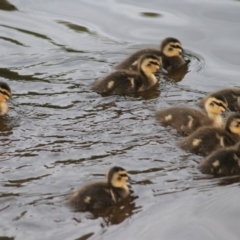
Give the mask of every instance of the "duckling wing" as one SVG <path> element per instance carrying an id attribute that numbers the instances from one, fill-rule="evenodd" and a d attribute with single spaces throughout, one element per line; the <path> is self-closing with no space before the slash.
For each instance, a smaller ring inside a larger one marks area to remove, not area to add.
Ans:
<path id="1" fill-rule="evenodd" d="M 162 57 L 163 67 L 163 68 L 169 70 L 167 71 L 174 70 L 175 70 L 179 68 L 184 65 L 188 66 L 189 61 L 187 62 L 185 61 L 183 57 L 178 56 L 168 57 L 163 55 Z"/>
<path id="2" fill-rule="evenodd" d="M 174 128 L 180 132 L 186 135 L 188 135 L 195 131 L 200 127 L 205 125 L 206 126 L 212 124 L 212 122 L 207 116 L 207 115 L 202 112 L 195 109 L 188 108 L 182 107 L 171 107 L 173 108 L 168 108 L 157 112 L 156 117 L 159 122 L 163 125 L 166 126 L 170 126 Z"/>
<path id="3" fill-rule="evenodd" d="M 217 150 L 210 155 L 201 162 L 198 167 L 201 172 L 208 174 L 221 175 L 221 176 L 226 175 L 240 174 L 240 165 L 239 167 L 240 162 L 240 154 L 236 149 L 230 148 L 225 148 L 227 149 L 223 149 Z"/>
<path id="4" fill-rule="evenodd" d="M 212 152 L 217 149 L 225 146 L 226 134 L 226 133 L 223 129 L 210 127 L 204 127 L 200 128 L 195 132 L 188 136 L 178 143 L 178 146 L 187 151 L 197 154 L 206 156 Z"/>
<path id="5" fill-rule="evenodd" d="M 107 183 L 103 182 L 96 182 L 85 186 L 79 190 L 72 194 L 68 200 L 67 204 L 71 207 L 76 211 L 85 211 L 102 208 L 110 206 L 114 204 L 114 200 L 113 200 L 108 186 Z"/>
<path id="6" fill-rule="evenodd" d="M 114 95 L 123 95 L 133 93 L 137 91 L 137 90 L 141 85 L 140 76 L 137 72 L 127 71 L 117 71 L 100 80 L 93 84 L 92 89 L 97 92 L 101 94 Z"/>
<path id="7" fill-rule="evenodd" d="M 162 55 L 160 50 L 156 49 L 143 49 L 136 52 L 135 52 L 118 64 L 115 68 L 118 70 L 135 70 L 137 69 L 138 61 L 144 54 L 153 54 L 159 56 L 161 56 Z"/>

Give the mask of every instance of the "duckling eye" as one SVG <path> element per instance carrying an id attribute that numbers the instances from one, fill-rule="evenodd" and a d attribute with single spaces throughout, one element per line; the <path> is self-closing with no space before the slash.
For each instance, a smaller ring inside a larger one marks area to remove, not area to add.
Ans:
<path id="1" fill-rule="evenodd" d="M 151 63 L 148 63 L 147 66 L 151 66 Z"/>
<path id="2" fill-rule="evenodd" d="M 169 48 L 168 51 L 172 51 L 173 49 L 174 48 Z"/>
<path id="3" fill-rule="evenodd" d="M 120 181 L 121 179 L 121 177 L 118 177 L 117 180 Z"/>
<path id="4" fill-rule="evenodd" d="M 214 103 L 212 102 L 211 101 L 210 106 L 214 106 Z"/>

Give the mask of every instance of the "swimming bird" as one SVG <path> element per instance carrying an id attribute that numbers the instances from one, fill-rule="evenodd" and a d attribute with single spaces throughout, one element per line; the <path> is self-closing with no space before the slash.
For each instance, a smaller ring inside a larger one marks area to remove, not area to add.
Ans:
<path id="1" fill-rule="evenodd" d="M 215 151 L 210 155 L 205 158 L 199 165 L 198 167 L 201 172 L 208 174 L 212 174 L 216 176 L 223 176 L 240 174 L 240 141 L 238 144 L 232 147 L 220 149 Z"/>
<path id="2" fill-rule="evenodd" d="M 106 181 L 99 181 L 88 184 L 84 186 L 80 189 L 73 193 L 68 200 L 67 204 L 71 207 L 76 211 L 88 211 L 108 207 L 113 205 L 121 201 L 129 196 L 129 189 L 126 183 L 128 179 L 128 174 L 126 170 L 121 167 L 116 166 L 111 168 L 108 172 L 106 177 Z"/>
<path id="3" fill-rule="evenodd" d="M 169 70 L 176 69 L 185 64 L 186 64 L 186 62 L 183 57 L 182 54 L 183 51 L 181 42 L 177 39 L 175 38 L 169 37 L 165 39 L 161 42 L 160 49 L 143 49 L 136 52 L 135 52 L 128 57 L 117 65 L 116 69 L 120 70 L 124 69 L 131 70 L 136 70 L 140 59 L 144 54 L 153 54 L 162 58 L 162 64 L 164 69 Z"/>
<path id="4" fill-rule="evenodd" d="M 6 102 L 11 96 L 11 90 L 8 84 L 6 83 L 1 81 L 0 84 L 0 116 L 5 115 L 8 111 L 8 106 Z"/>
<path id="5" fill-rule="evenodd" d="M 222 96 L 226 99 L 228 103 L 228 107 L 231 111 L 240 112 L 240 88 L 227 88 L 229 89 L 224 89 L 211 93 L 199 101 L 199 105 L 202 107 L 203 107 L 206 100 L 208 98 L 212 95 L 213 95 L 217 94 Z"/>
<path id="6" fill-rule="evenodd" d="M 240 141 L 240 113 L 236 113 L 228 116 L 226 120 L 225 126 L 224 128 L 208 127 L 204 127 L 200 128 L 187 137 L 178 143 L 179 147 L 187 151 L 197 154 L 206 156 L 210 154 L 214 151 L 220 148 L 233 146 Z"/>
<path id="7" fill-rule="evenodd" d="M 215 94 L 208 98 L 205 102 L 205 109 L 207 114 L 199 110 L 191 108 L 185 107 L 172 107 L 161 110 L 157 112 L 156 117 L 159 122 L 164 126 L 170 126 L 172 127 L 184 135 L 188 135 L 194 132 L 200 127 L 204 126 L 208 126 L 221 127 L 223 123 L 221 115 L 225 110 L 227 106 L 226 100 L 220 95 Z"/>
<path id="8" fill-rule="evenodd" d="M 93 84 L 92 89 L 98 93 L 106 95 L 122 95 L 131 94 L 144 91 L 154 86 L 158 82 L 156 76 L 154 75 L 161 67 L 161 58 L 155 55 L 149 54 L 144 54 L 139 61 L 137 71 L 123 70 L 119 70 L 112 73 L 102 79 L 99 80 Z"/>

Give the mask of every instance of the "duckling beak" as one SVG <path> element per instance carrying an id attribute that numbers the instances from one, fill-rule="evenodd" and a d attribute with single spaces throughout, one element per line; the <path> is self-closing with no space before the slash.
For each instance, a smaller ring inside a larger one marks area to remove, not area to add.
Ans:
<path id="1" fill-rule="evenodd" d="M 227 107 L 224 112 L 223 110 L 222 113 L 225 113 L 223 112 L 227 113 L 231 113 L 232 111 Z"/>
<path id="2" fill-rule="evenodd" d="M 168 71 L 162 67 L 161 67 L 159 71 L 160 72 L 164 74 L 168 74 Z"/>

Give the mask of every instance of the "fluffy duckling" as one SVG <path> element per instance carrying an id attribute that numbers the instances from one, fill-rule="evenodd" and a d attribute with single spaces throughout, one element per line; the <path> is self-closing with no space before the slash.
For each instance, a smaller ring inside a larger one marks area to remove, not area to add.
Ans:
<path id="1" fill-rule="evenodd" d="M 222 176 L 240 174 L 240 143 L 239 143 L 233 147 L 226 148 L 218 150 L 217 150 L 210 155 L 201 162 L 198 167 L 201 172 L 208 174 L 212 174 L 216 176 Z"/>
<path id="2" fill-rule="evenodd" d="M 157 112 L 156 117 L 159 122 L 163 125 L 172 127 L 184 135 L 188 135 L 196 131 L 200 127 L 204 126 L 208 126 L 221 127 L 223 123 L 221 115 L 225 110 L 227 106 L 227 102 L 226 102 L 225 98 L 220 95 L 215 94 L 208 98 L 205 103 L 205 109 L 207 114 L 196 109 L 184 107 L 173 107 L 162 110 Z"/>
<path id="3" fill-rule="evenodd" d="M 0 82 L 0 116 L 5 115 L 8 111 L 8 106 L 6 102 L 11 96 L 11 90 L 7 83 L 3 82 Z"/>
<path id="4" fill-rule="evenodd" d="M 123 70 L 116 71 L 112 73 L 104 78 L 99 80 L 93 84 L 92 89 L 98 93 L 102 94 L 111 95 L 123 95 L 130 94 L 143 91 L 148 89 L 153 86 L 158 82 L 156 76 L 153 74 L 158 71 L 161 65 L 161 58 L 155 55 L 150 54 L 146 54 L 141 57 L 139 62 L 137 71 Z"/>
<path id="5" fill-rule="evenodd" d="M 108 181 L 102 181 L 91 183 L 82 187 L 82 188 L 72 194 L 68 200 L 68 205 L 77 211 L 86 211 L 103 208 L 111 206 L 124 199 L 129 195 L 129 189 L 126 183 L 128 179 L 128 175 L 125 169 L 115 166 L 110 169 L 106 177 Z"/>
<path id="6" fill-rule="evenodd" d="M 240 141 L 240 113 L 235 113 L 237 114 L 232 114 L 227 118 L 224 129 L 220 128 L 210 127 L 204 127 L 200 128 L 195 132 L 190 135 L 181 141 L 177 144 L 183 149 L 193 153 L 203 155 L 205 156 L 210 154 L 214 151 L 219 148 L 225 147 L 229 147 L 234 145 Z"/>
<path id="7" fill-rule="evenodd" d="M 185 64 L 186 64 L 186 62 L 183 57 L 182 54 L 183 51 L 181 42 L 175 38 L 170 37 L 163 40 L 160 46 L 160 49 L 143 49 L 136 52 L 132 54 L 116 66 L 116 69 L 121 70 L 121 69 L 136 70 L 137 68 L 138 63 L 141 57 L 145 54 L 153 54 L 163 58 L 162 59 L 163 68 L 167 70 L 176 69 Z"/>
<path id="8" fill-rule="evenodd" d="M 204 98 L 201 100 L 200 100 L 199 104 L 201 107 L 205 105 L 204 104 L 207 98 L 212 95 L 216 94 L 221 95 L 227 100 L 228 104 L 228 108 L 232 111 L 240 112 L 240 88 L 230 88 L 228 89 L 223 89 L 215 92 L 208 95 Z"/>

